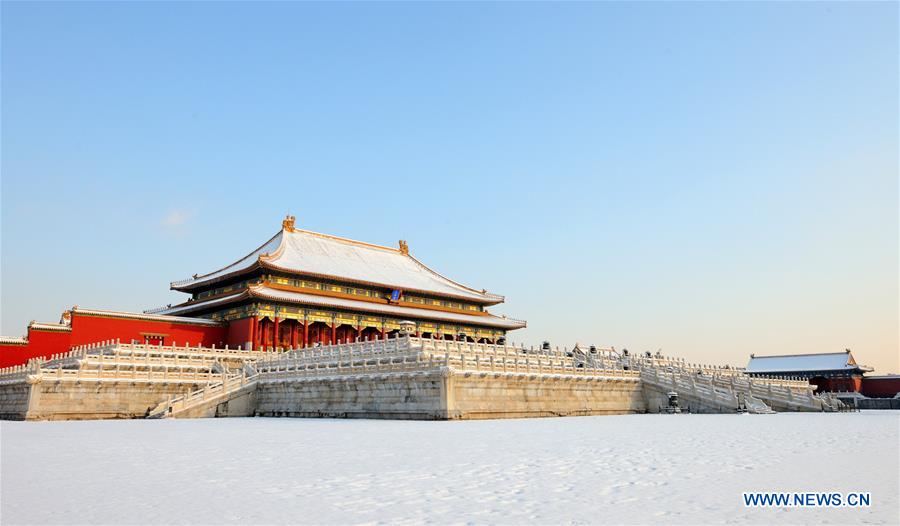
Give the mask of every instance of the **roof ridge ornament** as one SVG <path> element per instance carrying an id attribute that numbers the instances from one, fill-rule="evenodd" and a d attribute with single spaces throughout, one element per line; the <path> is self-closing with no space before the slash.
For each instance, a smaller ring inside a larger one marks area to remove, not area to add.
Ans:
<path id="1" fill-rule="evenodd" d="M 285 219 L 282 221 L 282 225 L 283 229 L 289 232 L 293 232 L 295 229 L 295 216 L 291 215 L 286 215 Z"/>
<path id="2" fill-rule="evenodd" d="M 400 253 L 405 255 L 409 255 L 409 248 L 406 240 L 399 240 L 399 249 Z"/>

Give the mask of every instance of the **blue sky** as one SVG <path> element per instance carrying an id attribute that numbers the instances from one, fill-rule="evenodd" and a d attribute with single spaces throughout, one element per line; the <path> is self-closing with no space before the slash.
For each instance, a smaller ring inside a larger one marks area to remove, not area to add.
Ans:
<path id="1" fill-rule="evenodd" d="M 304 228 L 390 245 L 407 238 L 413 254 L 454 279 L 508 296 L 496 310 L 530 322 L 512 340 L 592 343 L 675 354 L 693 361 L 744 364 L 749 354 L 851 350 L 881 372 L 898 371 L 898 92 L 898 5 L 894 3 L 268 3 L 2 3 L 2 179 L 1 334 L 20 335 L 29 319 L 52 321 L 71 304 L 136 311 L 181 300 L 167 283 L 220 267 L 252 250 L 276 231 L 284 214 L 293 213 Z"/>

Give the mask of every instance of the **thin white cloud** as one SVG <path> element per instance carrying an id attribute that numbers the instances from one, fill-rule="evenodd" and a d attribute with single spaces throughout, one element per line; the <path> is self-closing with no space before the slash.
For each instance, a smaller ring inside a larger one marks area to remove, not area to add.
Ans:
<path id="1" fill-rule="evenodd" d="M 176 228 L 185 224 L 197 215 L 196 211 L 186 210 L 176 210 L 170 210 L 161 221 L 161 225 L 167 228 Z"/>

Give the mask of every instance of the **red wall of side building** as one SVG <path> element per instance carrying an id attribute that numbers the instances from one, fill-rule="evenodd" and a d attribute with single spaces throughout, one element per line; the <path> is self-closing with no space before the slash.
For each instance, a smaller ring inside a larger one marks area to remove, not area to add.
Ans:
<path id="1" fill-rule="evenodd" d="M 0 343 L 0 368 L 12 366 L 26 363 L 29 357 L 28 345 L 14 344 L 4 344 Z"/>
<path id="2" fill-rule="evenodd" d="M 224 346 L 228 330 L 227 326 L 216 326 L 127 318 L 100 316 L 79 313 L 74 311 L 71 322 L 72 328 L 71 346 L 77 346 L 117 338 L 126 343 L 135 340 L 142 344 L 146 333 L 165 335 L 163 343 L 168 346 L 174 343 L 206 346 Z"/>
<path id="3" fill-rule="evenodd" d="M 862 384 L 862 394 L 868 397 L 877 398 L 892 398 L 898 393 L 900 393 L 900 376 L 891 376 L 889 377 L 880 377 L 864 378 Z"/>
<path id="4" fill-rule="evenodd" d="M 129 317 L 103 316 L 81 313 L 76 310 L 72 313 L 71 324 L 71 331 L 61 330 L 45 330 L 29 327 L 27 339 L 27 344 L 0 344 L 0 368 L 24 364 L 30 359 L 36 357 L 46 358 L 53 354 L 64 353 L 76 346 L 117 339 L 126 343 L 134 340 L 143 343 L 146 334 L 164 335 L 163 344 L 168 345 L 174 343 L 207 346 L 224 346 L 228 336 L 228 327 L 155 320 L 138 319 Z"/>
<path id="5" fill-rule="evenodd" d="M 809 382 L 818 387 L 817 391 L 842 392 L 859 392 L 862 387 L 862 376 L 855 376 L 851 377 L 812 378 Z"/>

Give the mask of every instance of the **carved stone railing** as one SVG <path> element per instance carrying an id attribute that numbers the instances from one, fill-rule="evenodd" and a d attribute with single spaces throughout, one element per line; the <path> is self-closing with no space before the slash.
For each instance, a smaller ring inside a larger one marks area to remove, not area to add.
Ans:
<path id="1" fill-rule="evenodd" d="M 257 366 L 263 381 L 367 374 L 423 372 L 441 370 L 457 373 L 491 373 L 513 375 L 542 375 L 617 378 L 637 380 L 640 372 L 613 367 L 594 367 L 577 363 L 570 354 L 556 350 L 536 350 L 504 345 L 496 345 L 402 337 L 397 339 L 352 343 L 295 350 L 258 362 Z"/>
<path id="2" fill-rule="evenodd" d="M 431 357 L 427 358 L 420 353 L 404 355 L 354 359 L 348 356 L 347 361 L 317 362 L 302 362 L 298 360 L 287 360 L 283 363 L 259 367 L 259 373 L 261 381 L 295 381 L 314 378 L 319 379 L 326 377 L 330 378 L 348 376 L 360 376 L 376 374 L 421 373 L 439 371 L 445 362 L 435 360 Z"/>
<path id="3" fill-rule="evenodd" d="M 784 407 L 808 410 L 838 410 L 839 406 L 829 399 L 814 394 L 814 387 L 803 379 L 752 377 L 745 374 L 742 369 L 687 363 L 681 360 L 664 357 L 629 356 L 623 358 L 623 363 L 632 368 L 637 368 L 644 372 L 646 381 L 670 386 L 674 391 L 685 390 L 708 398 L 715 403 L 720 398 L 719 393 L 728 393 L 733 397 L 741 396 L 748 402 L 758 400 Z"/>
<path id="4" fill-rule="evenodd" d="M 674 370 L 670 372 L 659 368 L 645 367 L 640 370 L 641 378 L 647 383 L 683 394 L 690 394 L 697 398 L 717 407 L 724 407 L 736 410 L 739 404 L 738 398 L 732 390 L 720 388 L 712 384 L 697 380 L 691 375 Z"/>
<path id="5" fill-rule="evenodd" d="M 30 373 L 49 378 L 71 379 L 113 378 L 120 376 L 124 379 L 138 378 L 149 379 L 180 379 L 185 381 L 205 376 L 212 370 L 221 368 L 221 360 L 239 360 L 243 362 L 251 362 L 281 354 L 268 351 L 255 351 L 242 349 L 190 346 L 121 343 L 117 340 L 108 340 L 92 344 L 75 347 L 68 352 L 51 355 L 48 359 L 35 358 L 30 361 L 28 366 L 17 366 L 0 369 L 0 381 L 20 381 L 25 377 L 24 370 L 29 366 L 35 369 Z M 177 372 L 185 373 L 178 377 Z"/>
<path id="6" fill-rule="evenodd" d="M 67 369 L 60 367 L 53 369 L 39 371 L 39 377 L 41 381 L 53 381 L 82 382 L 86 381 L 99 382 L 107 381 L 114 382 L 120 382 L 124 381 L 135 382 L 170 383 L 208 383 L 215 382 L 221 374 L 211 371 L 188 371 L 166 367 L 155 369 L 140 370 L 135 367 L 129 370 L 79 368 L 75 369 Z"/>
<path id="7" fill-rule="evenodd" d="M 12 366 L 0 369 L 0 385 L 5 384 L 11 384 L 25 382 L 29 381 L 29 377 L 33 377 L 40 374 L 39 362 L 35 360 L 31 360 L 25 365 Z"/>

